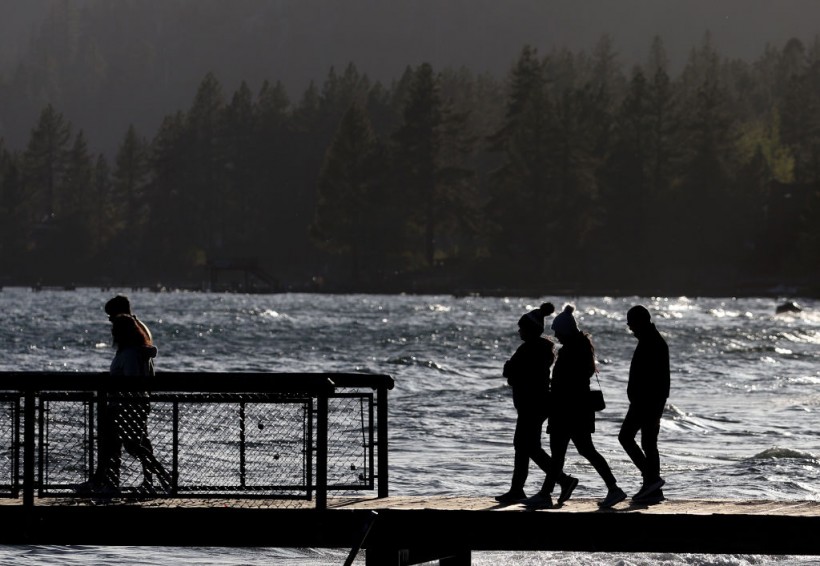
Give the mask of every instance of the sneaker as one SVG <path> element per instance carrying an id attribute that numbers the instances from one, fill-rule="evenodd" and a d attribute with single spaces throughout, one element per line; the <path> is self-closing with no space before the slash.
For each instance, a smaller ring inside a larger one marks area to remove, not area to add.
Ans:
<path id="1" fill-rule="evenodd" d="M 526 499 L 527 497 L 523 490 L 511 490 L 503 494 L 495 497 L 495 500 L 502 503 L 512 503 L 519 502 Z"/>
<path id="2" fill-rule="evenodd" d="M 649 494 L 654 492 L 658 490 L 665 485 L 665 480 L 659 477 L 657 479 L 645 481 L 640 489 L 632 498 L 633 501 L 638 500 L 644 497 Z"/>
<path id="3" fill-rule="evenodd" d="M 525 499 L 521 502 L 530 509 L 537 509 L 552 508 L 552 500 L 550 494 L 543 494 L 539 492 L 535 495 L 531 497 Z"/>
<path id="4" fill-rule="evenodd" d="M 79 495 L 83 495 L 87 496 L 92 494 L 98 487 L 97 483 L 93 480 L 89 480 L 73 486 L 74 492 Z"/>
<path id="5" fill-rule="evenodd" d="M 574 490 L 577 486 L 579 481 L 576 477 L 567 476 L 565 483 L 561 487 L 561 492 L 557 500 L 558 504 L 561 504 L 570 499 L 571 496 Z"/>
<path id="6" fill-rule="evenodd" d="M 605 509 L 610 508 L 616 504 L 626 499 L 626 494 L 623 490 L 616 486 L 610 489 L 609 490 L 606 497 L 598 503 L 599 508 Z"/>
<path id="7" fill-rule="evenodd" d="M 73 487 L 75 493 L 83 496 L 106 497 L 115 497 L 119 495 L 120 491 L 118 487 L 110 483 L 106 482 L 101 483 L 92 479 L 78 484 Z"/>
<path id="8" fill-rule="evenodd" d="M 647 492 L 639 498 L 633 498 L 633 503 L 640 505 L 651 505 L 659 503 L 665 500 L 665 497 L 661 489 L 658 489 L 651 492 Z"/>
<path id="9" fill-rule="evenodd" d="M 98 485 L 93 490 L 92 496 L 98 498 L 113 498 L 120 497 L 121 493 L 119 487 L 109 483 Z"/>

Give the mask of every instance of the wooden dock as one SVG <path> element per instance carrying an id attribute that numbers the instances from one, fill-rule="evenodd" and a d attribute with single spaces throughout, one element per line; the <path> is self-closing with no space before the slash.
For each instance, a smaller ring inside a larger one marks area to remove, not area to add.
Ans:
<path id="1" fill-rule="evenodd" d="M 626 501 L 608 510 L 600 510 L 593 499 L 572 499 L 559 508 L 531 511 L 520 505 L 502 506 L 489 497 L 393 497 L 381 498 L 329 499 L 327 509 L 315 509 L 310 501 L 292 501 L 284 509 L 281 501 L 158 499 L 140 502 L 121 501 L 103 504 L 82 499 L 48 499 L 27 508 L 10 500 L 0 501 L 0 544 L 230 546 L 341 548 L 366 551 L 367 564 L 415 564 L 436 559 L 447 565 L 469 564 L 471 551 L 671 552 L 678 553 L 786 555 L 820 555 L 820 501 L 668 500 L 652 506 L 631 505 Z"/>

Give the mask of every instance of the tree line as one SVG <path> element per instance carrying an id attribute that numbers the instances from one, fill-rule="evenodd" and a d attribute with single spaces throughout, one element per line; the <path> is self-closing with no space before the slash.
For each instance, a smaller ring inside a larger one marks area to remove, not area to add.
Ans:
<path id="1" fill-rule="evenodd" d="M 86 135 L 50 103 L 43 108 L 24 149 L 0 147 L 0 253 L 6 283 L 93 284 L 104 281 L 176 285 L 200 283 L 208 263 L 224 258 L 255 258 L 287 288 L 319 287 L 338 290 L 585 289 L 657 293 L 760 289 L 782 284 L 817 289 L 820 235 L 820 41 L 807 46 L 796 38 L 750 62 L 722 58 L 706 34 L 680 73 L 671 77 L 661 38 L 653 38 L 644 63 L 625 70 L 606 35 L 590 53 L 557 49 L 545 54 L 525 45 L 504 78 L 459 69 L 435 69 L 429 64 L 410 65 L 390 86 L 371 81 L 351 63 L 343 70 L 331 69 L 321 84 L 312 83 L 293 101 L 279 81 L 264 82 L 255 93 L 245 82 L 228 95 L 215 74 L 205 75 L 186 110 L 166 115 L 156 132 L 142 132 L 135 123 L 126 130 L 113 158 L 91 153 Z"/>

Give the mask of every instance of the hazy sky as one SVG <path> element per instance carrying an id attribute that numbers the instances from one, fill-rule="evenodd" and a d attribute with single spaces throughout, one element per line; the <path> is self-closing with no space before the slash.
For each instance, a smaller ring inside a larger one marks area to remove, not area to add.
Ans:
<path id="1" fill-rule="evenodd" d="M 590 51 L 603 33 L 610 35 L 623 63 L 643 62 L 652 37 L 656 34 L 664 39 L 673 69 L 684 62 L 690 49 L 709 31 L 717 50 L 728 57 L 757 58 L 767 43 L 780 47 L 792 36 L 809 43 L 820 30 L 820 0 L 223 0 L 245 11 L 265 13 L 264 21 L 248 22 L 251 27 L 260 26 L 281 50 L 276 72 L 292 88 L 301 89 L 308 79 L 323 80 L 331 64 L 340 69 L 352 61 L 362 71 L 379 80 L 396 79 L 406 65 L 429 61 L 436 67 L 464 65 L 476 71 L 506 72 L 525 43 L 535 46 L 543 53 L 556 46 Z M 19 49 L 46 0 L 0 0 L 0 64 L 7 63 Z M 143 5 L 164 0 L 139 0 Z"/>
<path id="2" fill-rule="evenodd" d="M 352 61 L 359 72 L 387 85 L 401 77 L 406 67 L 428 62 L 437 70 L 465 67 L 475 73 L 488 72 L 501 79 L 509 72 L 525 44 L 536 47 L 542 56 L 554 48 L 566 48 L 573 52 L 592 51 L 604 33 L 610 36 L 619 61 L 627 73 L 631 65 L 644 62 L 654 35 L 663 38 L 673 76 L 681 69 L 691 51 L 709 32 L 714 47 L 721 56 L 752 61 L 762 54 L 768 44 L 780 49 L 793 36 L 810 44 L 820 31 L 820 0 L 186 0 L 176 0 L 181 13 L 151 24 L 156 36 L 145 36 L 145 44 L 161 46 L 157 60 L 166 78 L 152 105 L 139 98 L 118 101 L 129 113 L 110 107 L 89 115 L 72 107 L 69 101 L 55 101 L 71 121 L 83 125 L 90 137 L 106 149 L 115 146 L 130 121 L 135 121 L 144 132 L 154 130 L 164 114 L 188 107 L 203 76 L 212 71 L 229 94 L 245 79 L 254 92 L 265 80 L 282 82 L 293 100 L 298 100 L 311 80 L 321 86 L 333 66 L 339 73 Z M 10 76 L 20 58 L 29 52 L 30 40 L 50 0 L 0 0 L 0 81 Z M 6 141 L 17 147 L 24 143 L 38 108 L 13 131 L 6 131 Z M 128 4 L 138 11 L 170 6 L 166 0 L 102 0 Z M 97 0 L 61 0 L 77 5 Z M 111 60 L 112 69 L 124 70 Z M 131 37 L 129 45 L 140 45 Z"/>
<path id="3" fill-rule="evenodd" d="M 567 47 L 574 51 L 591 50 L 603 34 L 610 34 L 623 63 L 644 62 L 653 35 L 663 37 L 673 68 L 682 65 L 692 47 L 697 46 L 708 30 L 717 50 L 726 56 L 752 59 L 761 54 L 767 42 L 780 47 L 792 36 L 808 42 L 820 31 L 820 0 L 293 0 L 274 2 L 279 8 L 282 45 L 293 48 L 293 58 L 286 64 L 293 75 L 321 66 L 320 78 L 330 64 L 340 67 L 353 60 L 361 70 L 376 78 L 394 77 L 404 65 L 430 61 L 436 67 L 464 65 L 476 71 L 505 72 L 516 58 L 523 44 L 531 44 L 544 53 L 554 47 Z M 297 54 L 305 47 L 310 54 L 303 59 Z M 315 78 L 316 70 L 308 73 Z"/>

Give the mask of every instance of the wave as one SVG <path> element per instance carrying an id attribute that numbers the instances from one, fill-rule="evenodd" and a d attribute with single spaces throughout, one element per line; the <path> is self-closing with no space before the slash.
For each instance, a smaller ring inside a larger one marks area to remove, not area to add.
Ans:
<path id="1" fill-rule="evenodd" d="M 671 403 L 667 403 L 664 412 L 664 420 L 662 421 L 666 427 L 682 430 L 699 431 L 727 431 L 732 420 L 720 417 L 706 417 L 696 416 L 691 413 L 686 413 Z"/>
<path id="2" fill-rule="evenodd" d="M 762 451 L 748 459 L 751 460 L 766 460 L 783 459 L 802 460 L 814 464 L 820 465 L 820 459 L 815 455 L 809 452 L 783 447 L 775 446 Z"/>

